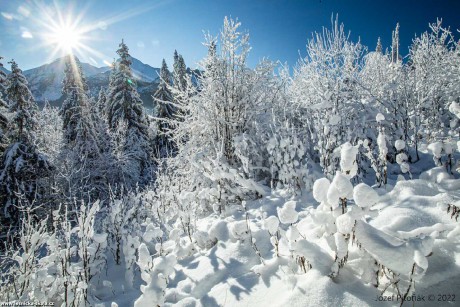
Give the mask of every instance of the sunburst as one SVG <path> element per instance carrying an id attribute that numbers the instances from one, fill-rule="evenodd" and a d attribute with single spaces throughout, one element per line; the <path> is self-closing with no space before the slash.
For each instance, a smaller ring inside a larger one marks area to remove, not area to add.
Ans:
<path id="1" fill-rule="evenodd" d="M 100 31 L 105 31 L 111 25 L 134 17 L 156 8 L 167 3 L 172 0 L 167 0 L 153 3 L 139 7 L 134 7 L 129 10 L 117 13 L 113 15 L 103 17 L 97 20 L 89 21 L 85 16 L 87 12 L 92 7 L 88 4 L 84 7 L 77 7 L 76 2 L 70 2 L 64 8 L 59 0 L 53 0 L 50 4 L 46 5 L 38 1 L 32 1 L 31 6 L 33 6 L 37 14 L 31 14 L 29 18 L 35 28 L 32 28 L 34 36 L 41 38 L 39 43 L 34 45 L 30 51 L 44 48 L 50 50 L 47 61 L 51 61 L 58 57 L 62 57 L 71 54 L 86 61 L 90 60 L 106 64 L 109 63 L 108 59 L 113 58 L 91 47 L 93 42 L 109 39 Z"/>
<path id="2" fill-rule="evenodd" d="M 49 43 L 54 45 L 60 50 L 71 55 L 75 49 L 81 48 L 82 42 L 81 43 L 82 38 L 82 34 L 74 27 L 70 25 L 64 25 L 53 29 L 53 32 L 49 34 L 48 39 Z"/>

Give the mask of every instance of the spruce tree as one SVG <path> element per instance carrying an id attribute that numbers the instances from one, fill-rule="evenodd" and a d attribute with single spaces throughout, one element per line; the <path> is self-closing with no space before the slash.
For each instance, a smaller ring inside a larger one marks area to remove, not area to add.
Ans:
<path id="1" fill-rule="evenodd" d="M 13 125 L 15 130 L 13 140 L 16 141 L 29 142 L 33 137 L 33 131 L 36 124 L 35 116 L 38 108 L 28 87 L 28 83 L 26 79 L 23 75 L 16 62 L 11 60 L 11 72 L 8 78 L 7 95 L 10 103 L 9 106 L 10 112 L 14 113 L 11 125 Z"/>
<path id="2" fill-rule="evenodd" d="M 6 83 L 7 77 L 5 73 L 1 68 L 3 65 L 1 62 L 2 58 L 0 55 L 0 155 L 3 153 L 7 145 L 7 141 L 6 136 L 8 124 L 8 119 L 6 115 L 8 106 L 7 102 L 3 99 L 3 93 L 5 93 L 6 89 Z"/>
<path id="3" fill-rule="evenodd" d="M 381 39 L 382 38 L 378 37 L 377 45 L 376 46 L 376 50 L 374 50 L 378 53 L 382 54 L 382 48 Z"/>
<path id="4" fill-rule="evenodd" d="M 65 76 L 63 82 L 63 92 L 65 98 L 61 112 L 63 120 L 64 142 L 63 156 L 64 169 L 66 169 L 65 176 L 66 189 L 70 198 L 76 196 L 85 198 L 88 197 L 100 197 L 104 187 L 103 168 L 105 162 L 102 156 L 103 151 L 100 145 L 101 142 L 95 122 L 97 117 L 91 104 L 88 94 L 88 87 L 81 70 L 81 66 L 79 61 L 75 56 L 70 56 L 66 59 L 65 68 Z"/>
<path id="5" fill-rule="evenodd" d="M 156 141 L 157 151 L 161 157 L 167 156 L 173 149 L 172 143 L 169 138 L 171 120 L 174 120 L 176 109 L 172 104 L 173 98 L 170 88 L 170 80 L 171 76 L 166 63 L 163 58 L 160 74 L 160 82 L 158 88 L 153 97 L 155 104 L 155 115 L 157 119 L 157 136 Z"/>
<path id="6" fill-rule="evenodd" d="M 12 115 L 8 130 L 9 138 L 11 142 L 1 158 L 0 165 L 0 204 L 2 204 L 1 216 L 11 218 L 8 224 L 12 225 L 17 224 L 20 218 L 20 211 L 17 206 L 30 205 L 38 202 L 42 195 L 43 189 L 43 184 L 42 179 L 48 176 L 52 168 L 45 156 L 39 153 L 35 145 L 35 131 L 37 124 L 36 118 L 38 108 L 28 87 L 28 83 L 14 59 L 11 63 L 11 73 L 8 75 L 6 92 L 9 102 L 9 111 Z"/>
<path id="7" fill-rule="evenodd" d="M 186 83 L 187 83 L 186 79 L 187 71 L 185 63 L 183 58 L 182 55 L 178 54 L 176 49 L 174 53 L 173 75 L 174 87 L 178 89 L 179 90 L 184 91 L 187 85 Z"/>
<path id="8" fill-rule="evenodd" d="M 107 96 L 107 111 L 108 125 L 114 136 L 115 155 L 118 159 L 118 162 L 122 169 L 123 176 L 127 185 L 132 186 L 138 182 L 144 183 L 149 179 L 150 165 L 150 147 L 149 140 L 148 123 L 140 97 L 137 91 L 131 67 L 132 62 L 128 47 L 122 40 L 117 51 L 120 58 L 112 73 L 110 85 Z"/>
<path id="9" fill-rule="evenodd" d="M 106 95 L 106 91 L 102 86 L 101 88 L 98 95 L 97 106 L 97 110 L 101 119 L 104 118 L 105 118 L 107 106 L 106 102 L 107 98 Z"/>

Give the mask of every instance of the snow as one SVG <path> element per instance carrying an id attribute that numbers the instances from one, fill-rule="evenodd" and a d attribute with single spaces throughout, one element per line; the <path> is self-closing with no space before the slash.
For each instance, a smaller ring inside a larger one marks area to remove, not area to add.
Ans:
<path id="1" fill-rule="evenodd" d="M 341 233 L 342 234 L 347 234 L 351 233 L 355 223 L 355 219 L 348 213 L 344 213 L 346 214 L 341 215 L 336 218 L 336 221 L 337 231 Z"/>
<path id="2" fill-rule="evenodd" d="M 404 149 L 405 147 L 405 142 L 402 140 L 396 140 L 395 143 L 395 147 L 397 151 L 400 151 Z"/>
<path id="3" fill-rule="evenodd" d="M 381 122 L 385 120 L 385 116 L 383 114 L 379 113 L 376 115 L 376 121 L 380 123 Z"/>
<path id="4" fill-rule="evenodd" d="M 347 142 L 341 146 L 341 152 L 340 165 L 342 172 L 343 172 L 350 178 L 354 177 L 357 173 L 358 169 L 358 165 L 356 161 L 356 157 L 358 153 L 359 150 L 357 146 L 356 147 L 351 145 L 351 143 Z"/>
<path id="5" fill-rule="evenodd" d="M 440 158 L 441 157 L 441 153 L 443 149 L 443 143 L 438 141 L 439 142 L 435 142 L 428 145 L 428 149 L 436 158 Z"/>
<path id="6" fill-rule="evenodd" d="M 294 201 L 287 201 L 282 208 L 277 208 L 278 216 L 281 223 L 286 224 L 291 224 L 297 222 L 298 218 L 298 212 L 296 211 L 296 207 L 297 203 Z"/>
<path id="7" fill-rule="evenodd" d="M 270 234 L 275 234 L 278 229 L 279 225 L 279 221 L 277 217 L 275 216 L 271 216 L 267 218 L 266 218 L 264 222 L 264 228 L 267 229 Z"/>
<path id="8" fill-rule="evenodd" d="M 369 186 L 364 183 L 361 183 L 354 187 L 353 192 L 353 198 L 356 204 L 361 207 L 369 207 L 375 205 L 378 201 L 379 197 L 377 193 L 373 188 Z"/>
<path id="9" fill-rule="evenodd" d="M 396 157 L 396 161 L 398 164 L 402 164 L 402 163 L 407 161 L 408 159 L 407 155 L 404 153 L 399 153 Z"/>
<path id="10" fill-rule="evenodd" d="M 379 149 L 380 155 L 384 157 L 388 152 L 388 150 L 386 144 L 386 139 L 385 134 L 384 134 L 380 132 L 377 138 L 377 142 Z"/>
<path id="11" fill-rule="evenodd" d="M 449 111 L 454 114 L 457 118 L 460 118 L 460 106 L 457 102 L 453 101 L 453 103 L 452 101 L 449 107 Z"/>
<path id="12" fill-rule="evenodd" d="M 451 178 L 451 175 L 447 173 L 446 168 L 442 166 L 440 166 L 428 170 L 422 173 L 419 177 L 420 179 L 436 183 L 439 183 L 446 180 Z"/>
<path id="13" fill-rule="evenodd" d="M 410 171 L 410 167 L 408 163 L 406 162 L 404 162 L 400 164 L 401 172 L 404 173 L 408 173 Z"/>
<path id="14" fill-rule="evenodd" d="M 415 70 L 379 51 L 363 54 L 361 45 L 348 42 L 343 28 L 336 22 L 333 33 L 327 30 L 314 36 L 307 46 L 308 55 L 293 74 L 274 74 L 275 63 L 262 62 L 256 69 L 248 68 L 245 62 L 249 45 L 237 22 L 226 18 L 218 41 L 208 41 L 210 49 L 198 77 L 199 88 L 187 77 L 187 89 L 181 91 L 171 86 L 180 120 L 171 119 L 175 148 L 168 157 L 152 157 L 151 147 L 159 144 L 158 118 L 133 120 L 130 127 L 145 128 L 143 152 L 138 154 L 138 134 L 127 133 L 128 143 L 116 143 L 124 139 L 127 126 L 114 128 L 101 120 L 101 138 L 116 139 L 104 149 L 94 148 L 94 156 L 104 153 L 113 158 L 104 169 L 86 155 L 89 177 L 76 167 L 68 168 L 61 147 L 73 150 L 73 142 L 42 137 L 52 141 L 54 158 L 47 161 L 47 147 L 40 145 L 38 164 L 53 160 L 56 164 L 51 177 L 38 178 L 37 200 L 40 216 L 28 219 L 28 210 L 22 210 L 18 246 L 5 253 L 8 266 L 1 266 L 0 300 L 14 298 L 14 302 L 49 299 L 58 305 L 129 306 L 374 306 L 378 295 L 396 295 L 415 285 L 408 294 L 456 292 L 460 282 L 460 230 L 457 211 L 460 206 L 460 174 L 454 165 L 460 156 L 453 144 L 460 144 L 458 133 L 459 110 L 456 72 L 458 46 L 434 45 L 444 51 L 425 54 L 432 44 L 430 40 L 416 41 L 409 57 Z M 36 167 L 22 156 L 23 144 L 10 141 L 1 161 L 12 166 L 1 171 L 0 194 L 8 193 L 7 210 L 14 210 L 19 196 L 15 189 L 33 190 L 31 176 L 22 173 Z M 35 71 L 37 78 L 30 77 L 35 91 L 56 71 L 56 62 Z M 156 79 L 149 76 L 154 69 L 132 58 L 135 75 L 149 83 Z M 110 73 L 86 65 L 86 75 L 106 85 Z M 56 95 L 59 71 L 40 92 L 40 96 Z M 136 98 L 137 107 L 131 115 L 143 113 L 135 88 L 129 85 L 130 91 L 125 98 Z M 435 65 L 441 66 L 428 71 L 427 78 L 413 78 L 413 73 Z M 112 86 L 111 96 L 123 100 L 121 92 Z M 14 214 L 4 217 L 2 212 L 1 221 L 8 223 L 15 218 Z M 138 178 L 122 188 L 126 176 Z M 377 302 L 379 306 L 400 305 L 393 302 Z M 121 89 L 127 85 L 125 78 L 119 78 Z M 76 299 L 74 304 L 62 301 L 66 297 Z M 15 115 L 7 114 L 7 119 L 15 122 Z M 144 164 L 154 163 L 155 167 L 144 169 Z M 101 198 L 89 203 L 93 195 Z M 39 202 L 51 202 L 49 207 Z"/>
<path id="15" fill-rule="evenodd" d="M 357 221 L 355 235 L 357 240 L 369 254 L 370 254 L 380 263 L 384 265 L 393 271 L 403 274 L 408 274 L 412 269 L 414 263 L 415 251 L 413 247 L 409 243 L 387 234 L 377 229 L 362 221 Z"/>
<path id="16" fill-rule="evenodd" d="M 339 198 L 343 199 L 347 198 L 348 199 L 352 199 L 353 197 L 353 186 L 347 176 L 340 172 L 337 172 L 332 182 L 328 191 L 328 202 L 331 204 L 338 201 Z"/>
<path id="17" fill-rule="evenodd" d="M 326 178 L 321 178 L 317 180 L 316 180 L 313 186 L 313 196 L 317 202 L 322 202 L 327 199 L 327 193 L 329 189 L 330 185 L 330 181 Z"/>
<path id="18" fill-rule="evenodd" d="M 331 126 L 337 125 L 340 121 L 340 116 L 336 115 L 332 115 L 329 120 L 329 125 L 333 125 Z"/>
<path id="19" fill-rule="evenodd" d="M 136 262 L 141 274 L 135 274 L 133 288 L 124 294 L 119 289 L 120 282 L 128 289 L 123 278 L 104 281 L 100 292 L 105 302 L 101 306 L 121 305 L 151 306 L 152 302 L 167 306 L 268 305 L 272 306 L 320 304 L 326 306 L 348 305 L 359 306 L 373 306 L 380 290 L 366 284 L 373 283 L 375 261 L 402 276 L 409 276 L 415 263 L 418 291 L 426 291 L 438 283 L 442 283 L 446 287 L 449 281 L 454 282 L 460 273 L 453 250 L 460 228 L 446 213 L 446 203 L 460 204 L 460 196 L 457 191 L 460 184 L 460 179 L 439 178 L 439 182 L 434 182 L 438 175 L 446 172 L 441 166 L 424 172 L 426 180 L 420 179 L 398 181 L 386 191 L 361 183 L 352 188 L 352 199 L 357 206 L 350 205 L 347 213 L 330 212 L 330 204 L 322 202 L 315 208 L 315 201 L 325 193 L 324 185 L 330 183 L 326 178 L 319 179 L 315 189 L 293 198 L 284 191 L 274 191 L 260 199 L 245 203 L 246 213 L 235 210 L 222 216 L 212 215 L 196 220 L 198 228 L 192 237 L 196 251 L 190 251 L 190 241 L 181 227 L 169 230 L 168 241 L 163 242 L 163 256 L 153 253 L 149 242 L 165 233 L 153 224 L 153 220 L 147 220 L 142 236 L 143 241 L 138 245 Z M 328 189 L 349 193 L 349 179 L 338 171 Z M 296 261 L 296 257 L 303 257 L 312 267 L 303 272 Z M 336 255 L 338 259 L 349 258 L 344 267 L 340 268 L 334 259 Z M 179 256 L 177 244 L 188 249 L 186 256 Z M 369 215 L 368 206 L 379 208 L 379 215 Z M 180 198 L 185 201 L 190 200 L 190 195 L 184 193 Z M 331 269 L 339 274 L 331 280 Z M 260 253 L 263 263 L 255 251 L 254 246 Z M 276 245 L 279 249 L 279 257 L 275 253 Z M 137 244 L 135 239 L 129 239 L 132 244 Z"/>
<path id="20" fill-rule="evenodd" d="M 230 231 L 230 233 L 234 239 L 241 240 L 242 240 L 248 237 L 249 233 L 248 228 L 246 221 L 236 221 L 238 222 L 234 222 L 229 225 Z"/>

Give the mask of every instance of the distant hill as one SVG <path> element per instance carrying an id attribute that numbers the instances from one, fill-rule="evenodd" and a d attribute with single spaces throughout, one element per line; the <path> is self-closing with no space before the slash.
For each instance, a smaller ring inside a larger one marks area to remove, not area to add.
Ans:
<path id="1" fill-rule="evenodd" d="M 5 67 L 0 67 L 0 70 L 6 73 L 7 75 L 9 73 L 9 69 L 8 71 Z"/>
<path id="2" fill-rule="evenodd" d="M 53 105 L 60 106 L 63 100 L 62 93 L 62 82 L 64 77 L 65 57 L 57 59 L 50 63 L 31 69 L 23 71 L 24 76 L 26 77 L 33 95 L 38 104 L 42 106 L 46 99 Z M 138 86 L 138 90 L 145 107 L 150 109 L 154 106 L 151 97 L 157 88 L 159 77 L 159 69 L 143 63 L 136 58 L 132 58 L 132 67 L 135 80 Z M 87 81 L 90 91 L 91 96 L 97 97 L 101 87 L 107 88 L 111 71 L 111 68 L 107 66 L 101 67 L 96 67 L 87 63 L 81 63 L 82 69 Z M 8 70 L 3 67 L 1 69 L 8 74 Z"/>

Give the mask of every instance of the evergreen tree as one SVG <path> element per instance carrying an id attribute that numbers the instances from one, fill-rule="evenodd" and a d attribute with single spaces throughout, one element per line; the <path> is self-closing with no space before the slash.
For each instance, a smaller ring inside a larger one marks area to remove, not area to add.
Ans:
<path id="1" fill-rule="evenodd" d="M 110 86 L 108 91 L 107 100 L 108 107 L 107 111 L 108 123 L 109 127 L 114 135 L 115 145 L 114 143 L 115 154 L 121 167 L 125 182 L 129 185 L 133 185 L 139 182 L 144 183 L 148 178 L 150 170 L 150 151 L 148 125 L 142 102 L 136 88 L 131 67 L 132 62 L 128 47 L 122 40 L 116 53 L 121 57 L 112 73 Z"/>
<path id="2" fill-rule="evenodd" d="M 106 95 L 106 91 L 102 86 L 101 88 L 98 95 L 97 106 L 97 110 L 100 116 L 100 118 L 105 118 L 106 116 L 107 103 L 106 102 L 107 98 Z"/>
<path id="3" fill-rule="evenodd" d="M 376 44 L 376 49 L 375 51 L 379 53 L 382 53 L 382 48 L 381 39 L 382 38 L 378 37 L 377 46 Z"/>
<path id="4" fill-rule="evenodd" d="M 64 95 L 65 99 L 62 106 L 61 113 L 63 120 L 64 137 L 67 144 L 73 144 L 75 141 L 78 133 L 77 128 L 79 122 L 81 122 L 84 110 L 89 108 L 89 100 L 87 95 L 88 87 L 85 79 L 81 72 L 81 66 L 79 60 L 72 56 L 68 56 L 65 62 L 65 67 L 64 71 L 65 75 L 63 82 L 63 87 L 62 92 Z"/>
<path id="5" fill-rule="evenodd" d="M 154 101 L 156 102 L 155 107 L 155 115 L 157 118 L 158 127 L 157 128 L 157 135 L 156 146 L 160 156 L 167 156 L 172 151 L 172 144 L 168 137 L 168 133 L 170 132 L 170 121 L 174 119 L 176 110 L 172 103 L 173 99 L 170 89 L 170 73 L 164 59 L 163 58 L 160 74 L 160 82 L 158 88 L 153 97 Z"/>
<path id="6" fill-rule="evenodd" d="M 185 63 L 183 58 L 182 55 L 178 54 L 176 49 L 174 53 L 173 75 L 174 87 L 182 91 L 184 91 L 187 85 L 185 84 L 187 83 L 186 79 L 187 71 Z"/>
<path id="7" fill-rule="evenodd" d="M 8 106 L 7 102 L 3 99 L 3 94 L 6 90 L 6 83 L 7 77 L 5 73 L 1 68 L 4 66 L 1 62 L 2 57 L 0 55 L 0 153 L 1 155 L 4 151 L 7 143 L 6 136 L 8 124 L 8 119 L 6 115 Z"/>
<path id="8" fill-rule="evenodd" d="M 36 104 L 28 87 L 27 81 L 15 61 L 11 61 L 11 72 L 8 76 L 8 79 L 6 91 L 9 102 L 9 111 L 12 115 L 9 125 L 9 137 L 12 142 L 5 151 L 0 162 L 0 203 L 2 206 L 1 216 L 12 218 L 8 224 L 13 225 L 19 221 L 20 215 L 19 206 L 29 205 L 37 201 L 41 198 L 43 190 L 43 183 L 40 179 L 47 177 L 52 168 L 45 156 L 39 153 L 35 145 L 35 131 L 37 124 L 36 118 L 38 109 Z"/>
<path id="9" fill-rule="evenodd" d="M 66 59 L 65 68 L 65 76 L 63 82 L 63 93 L 65 97 L 61 113 L 63 119 L 64 141 L 63 158 L 65 179 L 67 196 L 71 198 L 75 196 L 84 197 L 99 197 L 104 189 L 103 177 L 104 164 L 105 162 L 102 155 L 103 151 L 100 145 L 101 138 L 99 137 L 97 126 L 94 122 L 98 120 L 90 101 L 88 97 L 88 87 L 85 79 L 82 73 L 79 60 L 76 57 L 70 56 Z"/>
<path id="10" fill-rule="evenodd" d="M 14 131 L 12 137 L 13 140 L 19 142 L 26 142 L 31 141 L 36 123 L 35 117 L 38 110 L 38 108 L 28 87 L 28 83 L 26 79 L 23 75 L 14 59 L 11 63 L 11 72 L 8 78 L 8 82 L 7 93 L 10 104 L 9 107 L 10 112 L 14 114 L 11 123 Z"/>

